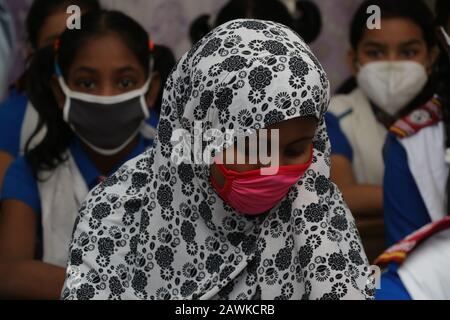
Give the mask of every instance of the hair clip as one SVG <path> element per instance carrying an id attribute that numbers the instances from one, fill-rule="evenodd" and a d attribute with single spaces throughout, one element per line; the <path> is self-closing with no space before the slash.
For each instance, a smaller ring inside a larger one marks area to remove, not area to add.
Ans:
<path id="1" fill-rule="evenodd" d="M 58 52 L 60 48 L 60 44 L 61 42 L 59 38 L 57 39 L 55 39 L 54 44 L 54 51 L 57 53 Z"/>
<path id="2" fill-rule="evenodd" d="M 155 48 L 155 44 L 154 43 L 150 38 L 149 43 L 149 48 L 150 52 L 153 52 Z"/>

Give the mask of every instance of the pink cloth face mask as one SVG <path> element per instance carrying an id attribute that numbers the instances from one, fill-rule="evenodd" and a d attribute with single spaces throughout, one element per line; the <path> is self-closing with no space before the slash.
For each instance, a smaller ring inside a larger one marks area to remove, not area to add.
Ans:
<path id="1" fill-rule="evenodd" d="M 280 166 L 277 175 L 261 175 L 261 169 L 244 172 L 238 172 L 227 169 L 223 164 L 215 164 L 223 175 L 225 180 L 225 185 L 221 188 L 215 178 L 211 174 L 211 181 L 212 185 L 220 197 L 229 205 L 241 213 L 249 215 L 259 215 L 264 213 L 276 206 L 287 194 L 290 188 L 301 179 L 312 163 L 312 153 L 310 159 L 306 164 L 298 165 Z"/>

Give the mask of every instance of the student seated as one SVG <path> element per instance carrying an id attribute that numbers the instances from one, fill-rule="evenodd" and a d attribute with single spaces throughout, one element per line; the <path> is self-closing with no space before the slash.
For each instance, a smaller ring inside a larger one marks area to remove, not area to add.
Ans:
<path id="1" fill-rule="evenodd" d="M 330 110 L 339 120 L 339 124 L 352 149 L 352 158 L 341 154 L 332 156 L 332 180 L 340 187 L 349 206 L 357 218 L 367 216 L 378 216 L 381 220 L 383 201 L 382 185 L 384 173 L 382 149 L 386 139 L 389 127 L 397 120 L 432 98 L 435 91 L 433 77 L 433 68 L 438 52 L 436 45 L 433 16 L 427 5 L 420 0 L 368 0 L 363 2 L 353 19 L 350 34 L 351 48 L 348 55 L 348 63 L 354 77 L 341 91 L 346 92 L 331 98 Z M 372 5 L 377 5 L 381 10 L 381 28 L 371 30 L 366 26 L 370 16 L 367 12 L 367 8 Z"/>
<path id="2" fill-rule="evenodd" d="M 63 299 L 264 299 L 371 299 L 374 292 L 371 283 L 369 266 L 353 219 L 338 189 L 329 180 L 329 162 L 330 146 L 323 118 L 329 103 L 329 81 L 320 63 L 297 33 L 280 24 L 268 21 L 241 19 L 223 24 L 197 43 L 179 62 L 167 83 L 155 147 L 129 162 L 91 192 L 82 205 L 72 241 L 66 282 L 62 295 Z M 269 145 L 272 157 L 268 163 L 263 152 L 251 162 L 251 155 Z M 247 139 L 255 142 L 241 147 L 234 141 Z"/>
<path id="3" fill-rule="evenodd" d="M 24 154 L 26 144 L 32 135 L 38 124 L 38 115 L 35 109 L 30 102 L 25 91 L 25 74 L 9 91 L 5 101 L 0 104 L 0 191 L 2 184 L 3 178 L 9 165 L 19 156 Z M 28 60 L 38 50 L 52 44 L 54 40 L 63 32 L 66 27 L 66 21 L 69 16 L 66 11 L 68 6 L 72 5 L 76 5 L 80 7 L 82 13 L 94 10 L 98 10 L 100 6 L 97 0 L 34 0 L 28 13 L 26 20 L 27 44 Z M 42 137 L 38 135 L 31 143 L 32 147 L 36 145 Z M 45 80 L 47 83 L 50 79 Z"/>
<path id="4" fill-rule="evenodd" d="M 0 296 L 10 298 L 57 299 L 60 295 L 68 259 L 69 245 L 74 223 L 81 203 L 90 190 L 124 163 L 142 153 L 152 146 L 155 130 L 145 122 L 151 116 L 149 108 L 157 101 L 160 86 L 159 75 L 153 72 L 153 45 L 146 31 L 136 22 L 124 14 L 114 11 L 92 11 L 82 17 L 83 29 L 67 30 L 55 41 L 55 45 L 40 50 L 34 54 L 28 73 L 27 93 L 39 114 L 40 125 L 45 131 L 44 139 L 34 148 L 26 150 L 25 156 L 17 159 L 7 171 L 1 196 L 0 245 Z M 142 183 L 143 176 L 133 175 L 132 179 L 138 184 Z"/>

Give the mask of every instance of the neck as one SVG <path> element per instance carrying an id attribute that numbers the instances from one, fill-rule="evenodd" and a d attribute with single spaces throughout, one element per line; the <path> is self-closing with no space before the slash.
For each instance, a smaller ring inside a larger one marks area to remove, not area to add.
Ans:
<path id="1" fill-rule="evenodd" d="M 126 157 L 130 154 L 137 145 L 139 141 L 139 136 L 135 136 L 137 137 L 131 141 L 125 148 L 115 155 L 107 156 L 100 154 L 92 149 L 88 146 L 86 144 L 82 143 L 84 151 L 86 152 L 89 158 L 94 164 L 101 174 L 105 176 L 109 175 L 114 168 L 121 164 Z"/>

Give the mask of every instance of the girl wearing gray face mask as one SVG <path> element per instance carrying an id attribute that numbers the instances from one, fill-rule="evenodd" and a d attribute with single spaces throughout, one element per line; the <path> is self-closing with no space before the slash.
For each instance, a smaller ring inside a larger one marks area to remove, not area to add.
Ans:
<path id="1" fill-rule="evenodd" d="M 139 155 L 152 145 L 155 128 L 150 128 L 145 120 L 149 117 L 157 117 L 150 107 L 157 101 L 160 85 L 159 76 L 152 71 L 152 55 L 153 45 L 144 29 L 135 21 L 121 13 L 112 11 L 95 11 L 82 16 L 83 29 L 79 30 L 66 30 L 54 45 L 37 52 L 31 61 L 27 92 L 40 117 L 39 130 L 43 128 L 43 141 L 33 149 L 27 148 L 26 155 L 13 163 L 6 174 L 1 196 L 0 251 L 0 297 L 11 298 L 35 298 L 39 299 L 58 298 L 64 281 L 66 263 L 68 258 L 68 247 L 77 212 L 88 192 L 107 176 L 113 173 L 126 161 Z M 145 176 L 135 176 L 134 180 L 137 184 L 145 183 Z M 51 84 L 40 79 L 50 78 L 53 74 Z"/>
<path id="2" fill-rule="evenodd" d="M 344 196 L 359 223 L 369 223 L 370 229 L 382 230 L 382 207 L 383 199 L 381 186 L 384 173 L 382 150 L 389 127 L 400 117 L 431 99 L 434 93 L 432 70 L 438 52 L 434 35 L 433 15 L 423 1 L 417 0 L 412 1 L 368 0 L 363 3 L 353 19 L 351 31 L 351 48 L 348 55 L 348 62 L 354 78 L 343 87 L 340 95 L 335 96 L 331 101 L 330 110 L 339 120 L 341 128 L 352 149 L 352 155 L 341 155 L 335 154 L 332 158 L 332 178 L 343 191 Z M 368 6 L 377 5 L 381 10 L 381 29 L 368 29 L 368 22 L 371 15 L 366 13 Z M 384 245 L 382 232 L 379 232 L 376 239 L 370 239 L 362 229 L 362 238 L 376 244 L 372 257 L 381 251 Z"/>

